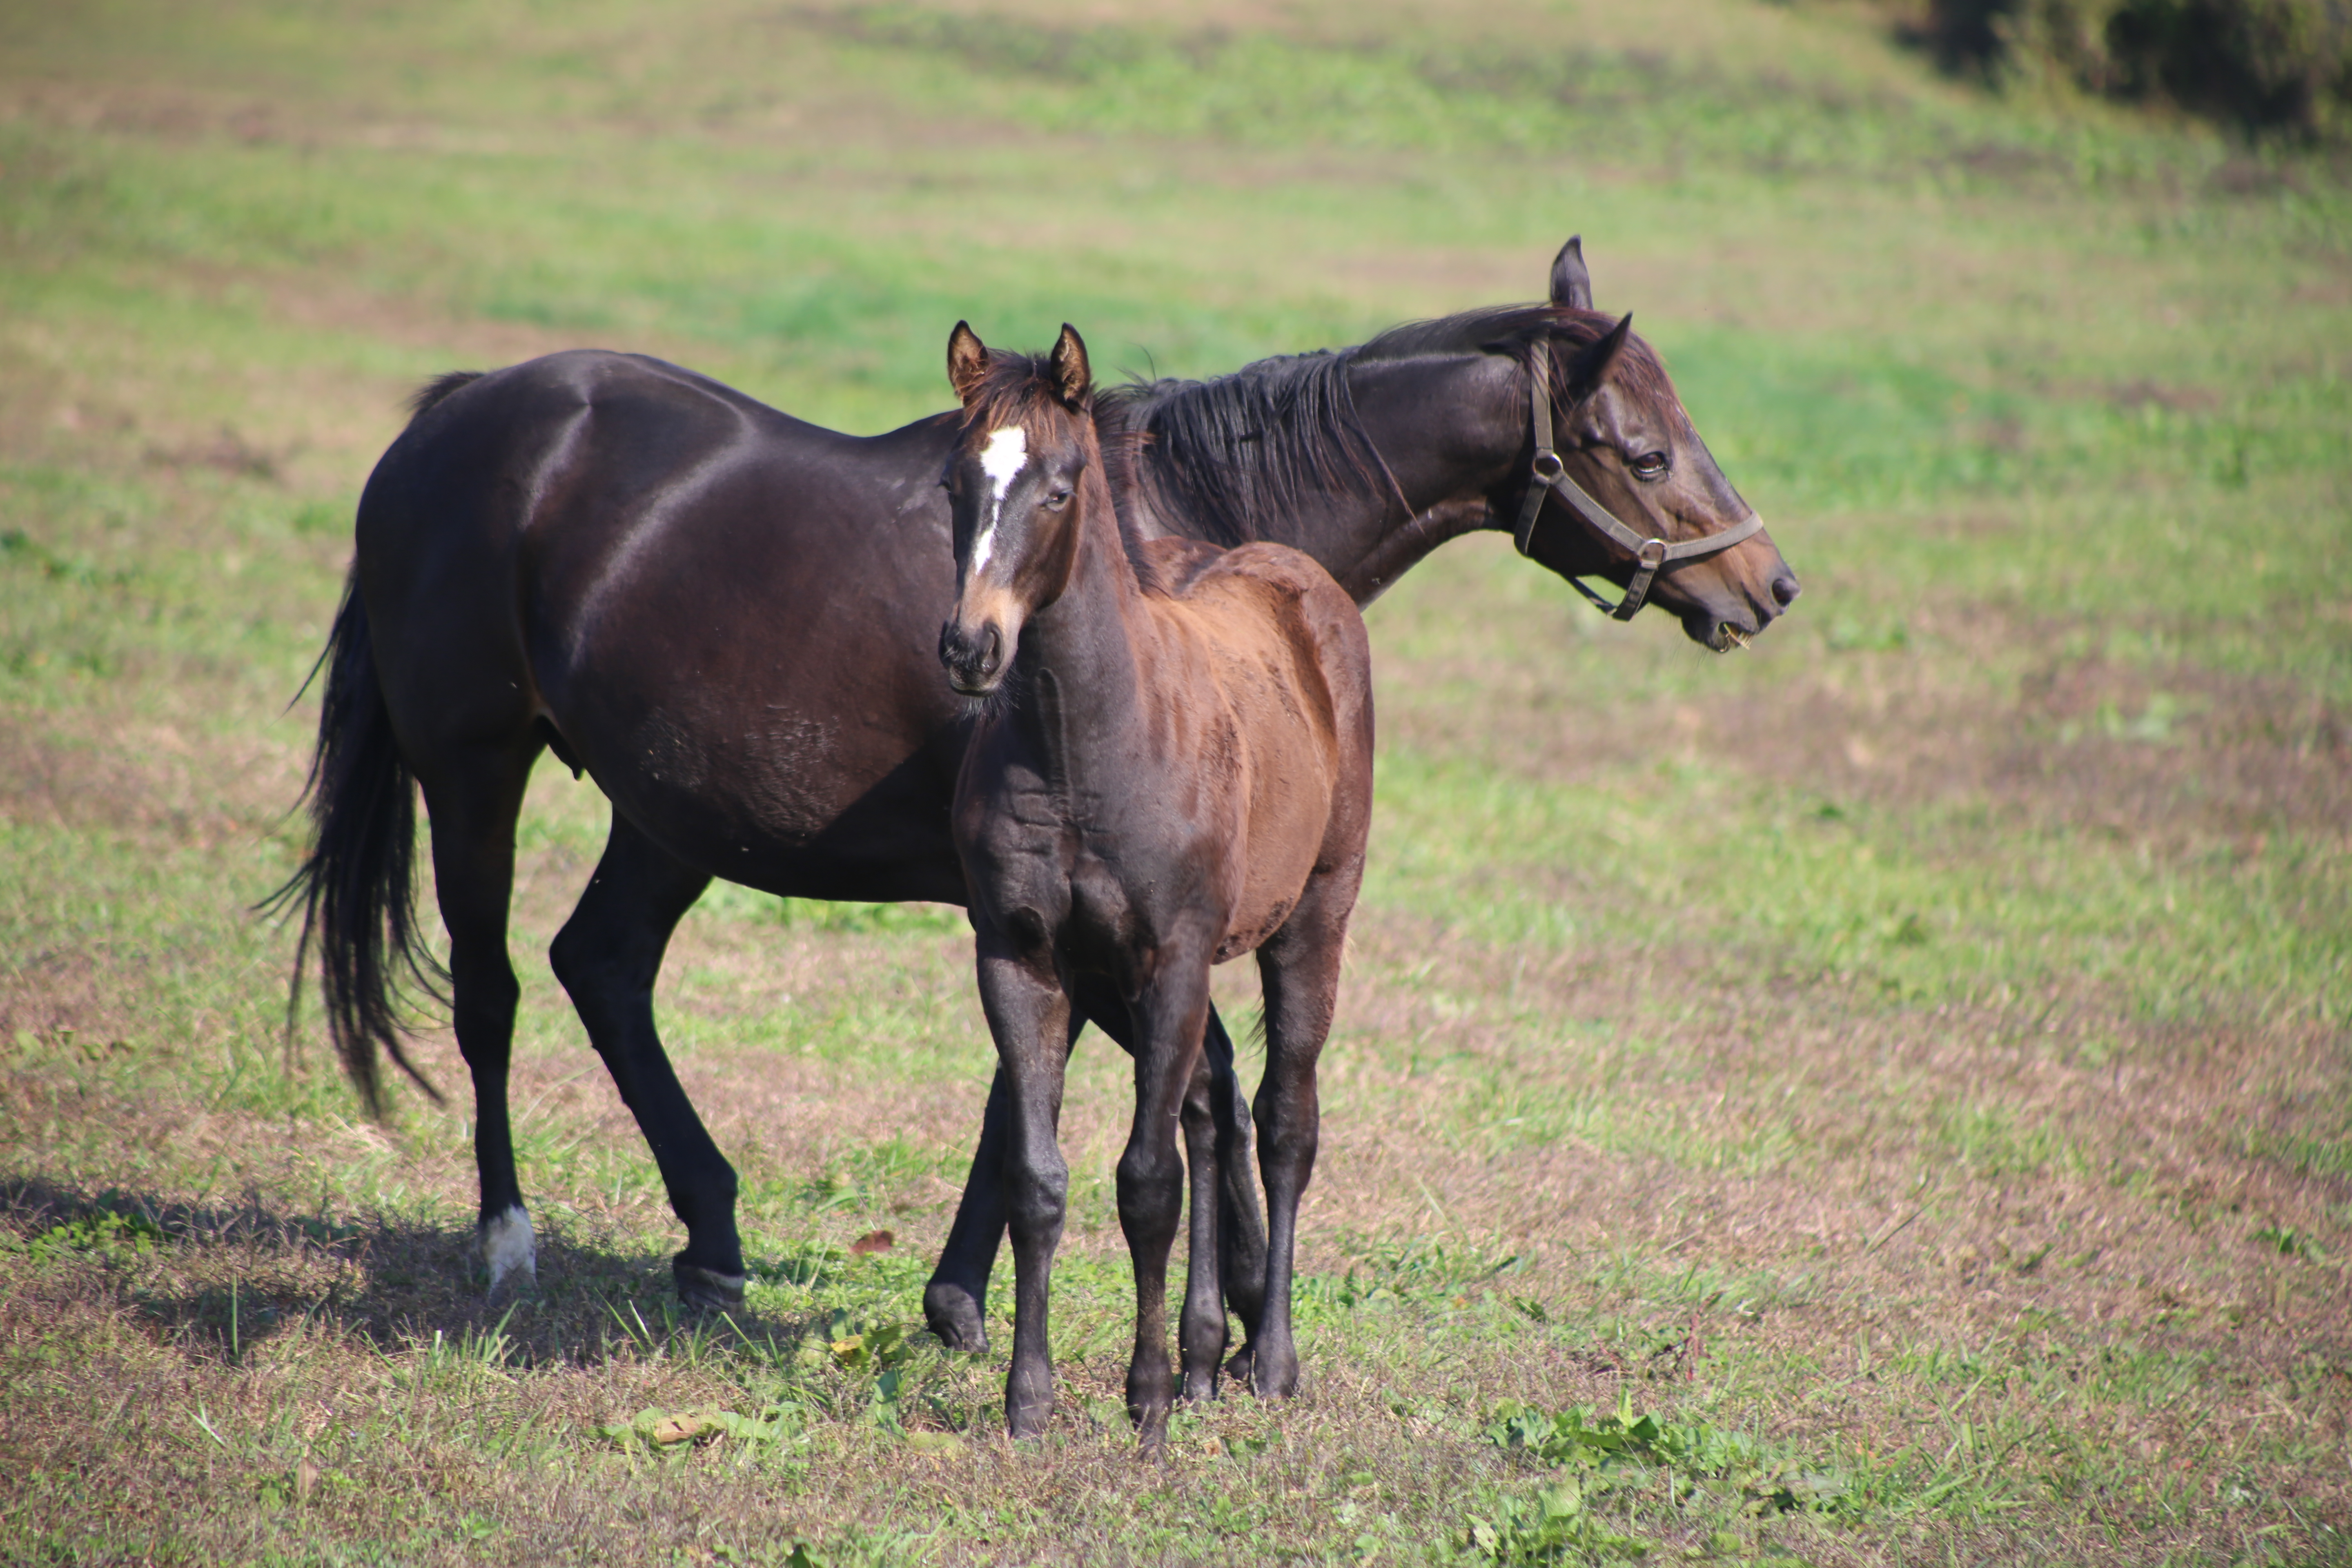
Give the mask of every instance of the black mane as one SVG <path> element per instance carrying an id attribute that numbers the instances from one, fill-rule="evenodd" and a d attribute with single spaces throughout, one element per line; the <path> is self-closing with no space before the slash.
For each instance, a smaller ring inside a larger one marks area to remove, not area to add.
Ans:
<path id="1" fill-rule="evenodd" d="M 1184 518 L 1196 536 L 1225 548 L 1270 534 L 1265 520 L 1298 510 L 1309 495 L 1323 490 L 1360 497 L 1394 495 L 1394 481 L 1358 418 L 1346 375 L 1353 350 L 1272 357 L 1207 383 L 1168 379 L 1098 390 L 1096 400 L 1108 460 L 1124 466 L 1129 483 L 1144 487 L 1160 515 Z"/>
<path id="2" fill-rule="evenodd" d="M 1351 363 L 1496 352 L 1526 363 L 1540 346 L 1590 347 L 1615 326 L 1615 318 L 1598 311 L 1550 305 L 1506 305 L 1396 326 L 1355 348 L 1268 358 L 1212 381 L 1159 380 L 1097 390 L 1096 404 L 1107 458 L 1127 481 L 1113 488 L 1123 498 L 1139 488 L 1161 516 L 1181 518 L 1194 535 L 1224 548 L 1273 534 L 1269 521 L 1296 511 L 1315 492 L 1334 492 L 1354 500 L 1404 499 L 1357 415 L 1347 376 Z M 1654 354 L 1637 338 L 1629 340 L 1619 374 L 1638 396 L 1673 398 L 1671 388 Z M 1557 400 L 1568 401 L 1572 353 L 1548 354 Z"/>
<path id="3" fill-rule="evenodd" d="M 1499 353 L 1526 363 L 1538 346 L 1561 345 L 1571 352 L 1548 354 L 1555 402 L 1565 405 L 1576 395 L 1568 378 L 1580 351 L 1592 345 L 1614 329 L 1618 319 L 1607 313 L 1576 307 L 1539 304 L 1489 307 L 1391 328 L 1353 351 L 1356 358 L 1370 361 L 1400 360 L 1424 355 Z M 1637 336 L 1630 336 L 1613 377 L 1620 385 L 1644 402 L 1674 402 L 1672 386 L 1655 353 Z"/>

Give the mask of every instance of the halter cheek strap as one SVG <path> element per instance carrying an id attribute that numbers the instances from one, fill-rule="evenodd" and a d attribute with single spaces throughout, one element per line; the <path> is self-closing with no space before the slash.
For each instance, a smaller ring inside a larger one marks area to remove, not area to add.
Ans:
<path id="1" fill-rule="evenodd" d="M 1556 492 L 1575 510 L 1591 528 L 1633 556 L 1637 567 L 1621 601 L 1613 606 L 1579 577 L 1570 577 L 1570 584 L 1615 620 L 1630 620 L 1643 606 L 1658 570 L 1671 563 L 1712 555 L 1737 545 L 1763 529 L 1762 520 L 1752 509 L 1745 520 L 1720 532 L 1673 543 L 1655 537 L 1646 539 L 1619 520 L 1570 478 L 1554 448 L 1550 398 L 1540 354 L 1530 367 L 1530 400 L 1534 453 L 1530 476 L 1514 535 L 1519 553 L 1530 555 L 1534 530 L 1547 494 Z"/>

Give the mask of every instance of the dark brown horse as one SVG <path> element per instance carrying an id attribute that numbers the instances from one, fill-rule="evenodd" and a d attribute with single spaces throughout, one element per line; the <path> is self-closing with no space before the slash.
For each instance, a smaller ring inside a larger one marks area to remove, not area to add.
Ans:
<path id="1" fill-rule="evenodd" d="M 953 831 L 966 875 L 981 994 L 1010 1091 L 1008 1137 L 1000 1176 L 1015 1258 L 1016 1314 L 1005 1417 L 1014 1436 L 1041 1433 L 1052 1405 L 1047 1332 L 1050 1271 L 1063 1226 L 1067 1175 L 1055 1130 L 1082 973 L 1127 1011 L 1135 1068 L 1135 1117 L 1118 1170 L 1118 1203 L 1137 1288 L 1136 1339 L 1127 1380 L 1127 1405 L 1147 1447 L 1161 1441 L 1174 1391 L 1166 1345 L 1165 1272 L 1183 1200 L 1176 1125 L 1207 1024 L 1212 964 L 1255 952 L 1265 994 L 1266 1069 L 1255 1103 L 1269 1224 L 1264 1300 L 1253 1340 L 1253 1385 L 1261 1395 L 1287 1396 L 1298 1380 L 1288 1309 L 1297 1209 L 1311 1174 L 1319 1125 L 1316 1068 L 1334 1012 L 1347 925 L 1361 880 L 1371 810 L 1373 726 L 1369 645 L 1356 604 L 1309 556 L 1262 542 L 1219 552 L 1188 540 L 1139 541 L 1131 562 L 1104 473 L 1086 349 L 1068 325 L 1048 358 L 992 354 L 960 322 L 950 344 L 950 373 L 964 405 L 964 431 L 948 466 L 958 590 L 940 655 L 958 692 L 986 699 L 956 786 Z M 1223 1350 L 1224 1318 L 1197 1227 L 1181 1336 L 1187 1392 L 1207 1394 Z"/>
<path id="2" fill-rule="evenodd" d="M 680 1088 L 656 1032 L 651 996 L 669 934 L 714 876 L 796 897 L 964 901 L 948 805 L 971 721 L 935 666 L 937 615 L 953 589 L 947 500 L 937 483 L 960 421 L 946 415 L 867 439 L 811 426 L 692 373 L 641 356 L 583 351 L 434 383 L 364 488 L 350 584 L 334 625 L 310 795 L 314 852 L 285 890 L 320 946 L 330 1029 L 362 1094 L 375 1099 L 379 1051 L 400 1058 L 399 981 L 434 978 L 414 910 L 415 794 L 426 799 L 455 1031 L 475 1088 L 481 1235 L 495 1292 L 530 1279 L 534 1252 L 509 1142 L 509 1055 L 518 990 L 506 943 L 516 823 L 530 773 L 543 750 L 592 774 L 614 805 L 608 847 L 550 955 L 616 1087 L 642 1126 L 688 1237 L 675 1271 L 689 1301 L 738 1300 L 744 1268 L 734 1217 L 735 1178 Z M 1511 528 L 1535 492 L 1520 548 L 1556 573 L 1630 581 L 1640 563 L 1531 481 L 1530 396 L 1572 437 L 1560 457 L 1593 496 L 1666 542 L 1711 537 L 1746 516 L 1641 341 L 1596 313 L 1575 242 L 1555 262 L 1549 305 L 1490 309 L 1397 330 L 1356 349 L 1262 362 L 1220 380 L 1120 388 L 1098 400 L 1114 495 L 1132 531 L 1234 543 L 1263 537 L 1304 550 L 1365 604 L 1437 545 L 1474 528 Z M 1780 552 L 1759 533 L 1716 554 L 1667 566 L 1648 595 L 1710 648 L 1759 631 L 1798 592 Z M 992 1089 L 971 1183 L 925 1303 L 932 1326 L 956 1346 L 984 1344 L 981 1305 L 1005 1221 L 995 1179 L 1006 1119 L 1003 1080 Z M 1187 1101 L 1187 1149 L 1223 1171 L 1234 1249 L 1226 1291 L 1252 1321 L 1255 1194 L 1244 1172 L 1248 1121 L 1213 1013 L 1206 1052 L 1217 1083 Z M 1080 1009 L 1118 1038 L 1124 1009 L 1085 997 Z"/>

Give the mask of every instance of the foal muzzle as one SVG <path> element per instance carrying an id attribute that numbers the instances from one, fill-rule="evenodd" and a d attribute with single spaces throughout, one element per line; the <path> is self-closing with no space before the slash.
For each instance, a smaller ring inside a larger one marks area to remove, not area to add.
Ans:
<path id="1" fill-rule="evenodd" d="M 969 627 L 954 618 L 942 624 L 938 654 L 952 688 L 961 694 L 977 697 L 990 695 L 1001 682 L 1004 668 L 1005 637 L 992 621 Z"/>

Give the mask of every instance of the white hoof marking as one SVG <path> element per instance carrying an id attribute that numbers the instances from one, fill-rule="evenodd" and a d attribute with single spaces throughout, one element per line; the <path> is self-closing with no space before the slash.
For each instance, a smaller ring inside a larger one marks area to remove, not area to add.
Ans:
<path id="1" fill-rule="evenodd" d="M 509 1286 L 527 1286 L 535 1282 L 535 1243 L 530 1221 L 526 1210 L 518 1205 L 488 1221 L 481 1229 L 481 1244 L 490 1277 L 490 1290 L 495 1293 Z"/>

